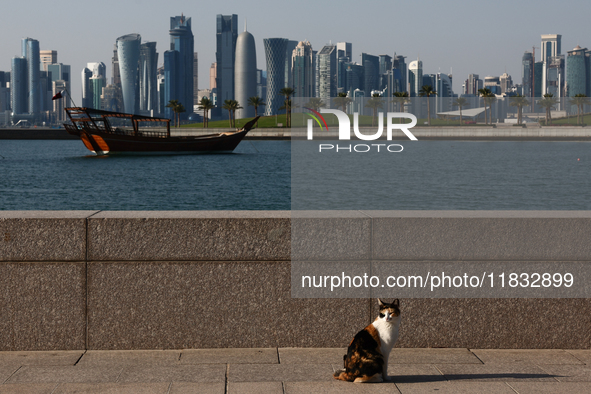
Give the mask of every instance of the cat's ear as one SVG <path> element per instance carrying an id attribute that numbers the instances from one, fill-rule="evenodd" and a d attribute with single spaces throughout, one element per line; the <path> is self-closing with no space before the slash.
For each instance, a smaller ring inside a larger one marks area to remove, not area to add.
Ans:
<path id="1" fill-rule="evenodd" d="M 385 306 L 385 304 L 381 301 L 382 300 L 378 298 L 378 303 L 380 308 L 386 307 Z"/>
<path id="2" fill-rule="evenodd" d="M 390 304 L 395 306 L 397 307 L 401 306 L 400 305 L 399 299 L 396 299 Z"/>

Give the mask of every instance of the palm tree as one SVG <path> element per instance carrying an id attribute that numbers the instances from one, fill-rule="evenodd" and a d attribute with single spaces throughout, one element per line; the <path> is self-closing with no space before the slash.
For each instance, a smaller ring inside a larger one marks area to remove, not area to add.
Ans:
<path id="1" fill-rule="evenodd" d="M 399 112 L 405 112 L 404 108 L 404 104 L 410 101 L 409 95 L 406 91 L 404 92 L 394 92 L 393 94 L 393 98 L 392 102 L 398 104 L 398 108 Z M 402 123 L 402 119 L 399 119 L 400 123 Z"/>
<path id="2" fill-rule="evenodd" d="M 452 103 L 453 105 L 458 107 L 460 112 L 460 125 L 464 124 L 463 123 L 462 112 L 463 107 L 464 107 L 468 104 L 468 100 L 466 98 L 460 97 L 459 97 Z"/>
<path id="3" fill-rule="evenodd" d="M 383 104 L 380 93 L 374 93 L 370 99 L 367 102 L 365 106 L 373 109 L 372 127 L 376 126 L 375 125 L 375 120 L 377 116 L 377 112 L 378 108 L 383 108 Z"/>
<path id="4" fill-rule="evenodd" d="M 327 106 L 321 98 L 313 97 L 308 102 L 304 104 L 304 106 L 315 110 L 316 111 L 317 111 L 321 108 L 323 108 Z"/>
<path id="5" fill-rule="evenodd" d="M 208 114 L 210 109 L 214 108 L 213 102 L 207 97 L 203 96 L 205 97 L 202 97 L 199 103 L 199 107 L 198 108 L 203 110 L 204 112 L 204 116 L 203 127 L 207 127 L 208 125 Z"/>
<path id="6" fill-rule="evenodd" d="M 569 100 L 571 105 L 576 105 L 577 107 L 577 124 L 580 124 L 580 116 L 583 111 L 584 105 L 588 105 L 589 103 L 589 98 L 584 94 L 577 94 Z"/>
<path id="7" fill-rule="evenodd" d="M 255 110 L 255 117 L 259 116 L 258 115 L 258 107 L 266 105 L 263 101 L 259 96 L 253 96 L 248 99 L 248 104 L 249 106 L 253 106 Z M 258 126 L 258 121 L 257 119 L 256 125 Z"/>
<path id="8" fill-rule="evenodd" d="M 285 96 L 286 100 L 285 102 L 286 108 L 285 106 L 286 112 L 286 123 L 287 127 L 291 127 L 291 103 L 290 96 L 294 94 L 295 90 L 289 87 L 285 87 L 280 90 L 279 94 Z"/>
<path id="9" fill-rule="evenodd" d="M 348 97 L 348 94 L 344 92 L 339 92 L 341 93 L 338 93 L 337 97 L 333 99 L 334 103 L 339 107 L 343 109 L 341 110 L 346 113 L 346 107 L 351 101 L 352 103 L 352 99 Z"/>
<path id="10" fill-rule="evenodd" d="M 242 109 L 244 109 L 242 108 L 237 100 L 230 100 L 230 105 L 233 122 L 233 127 L 236 127 L 236 118 L 235 114 L 237 110 Z"/>
<path id="11" fill-rule="evenodd" d="M 518 95 L 509 98 L 510 102 L 509 106 L 513 106 L 518 108 L 518 124 L 522 124 L 522 118 L 523 108 L 524 106 L 528 106 L 530 104 L 528 99 L 524 96 L 518 94 Z"/>
<path id="12" fill-rule="evenodd" d="M 171 109 L 175 114 L 174 121 L 174 126 L 177 127 L 177 115 L 176 117 L 177 112 L 177 108 L 181 105 L 179 101 L 177 100 L 170 100 L 166 107 Z"/>
<path id="13" fill-rule="evenodd" d="M 548 125 L 551 120 L 551 109 L 552 109 L 556 108 L 554 107 L 557 103 L 557 99 L 553 97 L 553 94 L 549 93 L 543 95 L 544 98 L 538 101 L 539 105 L 546 109 L 546 115 L 545 124 Z"/>
<path id="14" fill-rule="evenodd" d="M 419 92 L 419 96 L 422 97 L 427 97 L 428 117 L 428 125 L 431 125 L 430 103 L 430 96 L 435 95 L 436 97 L 437 93 L 437 92 L 433 89 L 431 85 L 423 85 L 420 90 Z"/>
<path id="15" fill-rule="evenodd" d="M 177 127 L 180 127 L 180 114 L 187 111 L 186 110 L 185 107 L 181 104 L 179 103 L 173 110 L 176 114 L 177 120 L 178 118 Z"/>
<path id="16" fill-rule="evenodd" d="M 485 110 L 485 124 L 488 124 L 487 111 L 487 99 L 486 99 L 488 96 L 489 98 L 492 93 L 490 89 L 486 88 L 477 89 L 479 93 L 483 99 Z"/>

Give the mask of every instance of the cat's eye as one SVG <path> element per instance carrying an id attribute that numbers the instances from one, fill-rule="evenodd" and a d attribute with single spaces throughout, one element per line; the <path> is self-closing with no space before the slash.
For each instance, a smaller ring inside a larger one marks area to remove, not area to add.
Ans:
<path id="1" fill-rule="evenodd" d="M 380 318 L 384 318 L 385 316 L 385 314 L 381 313 L 379 314 Z"/>

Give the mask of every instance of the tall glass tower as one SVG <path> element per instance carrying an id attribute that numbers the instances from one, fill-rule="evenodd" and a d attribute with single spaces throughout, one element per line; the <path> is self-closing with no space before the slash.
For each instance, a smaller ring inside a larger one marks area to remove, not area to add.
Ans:
<path id="1" fill-rule="evenodd" d="M 337 77 L 336 73 L 337 67 L 337 57 L 336 59 L 337 51 L 335 45 L 325 45 L 318 54 L 318 96 L 328 102 L 329 99 L 336 96 L 337 88 Z"/>
<path id="2" fill-rule="evenodd" d="M 254 117 L 254 107 L 248 105 L 248 100 L 250 97 L 257 96 L 257 75 L 256 50 L 254 37 L 249 32 L 245 31 L 238 36 L 236 47 L 235 76 L 235 97 L 242 109 L 237 110 L 236 118 Z"/>
<path id="3" fill-rule="evenodd" d="M 312 47 L 309 41 L 303 41 L 298 43 L 295 49 L 293 50 L 291 58 L 293 79 L 294 97 L 313 97 L 314 93 L 314 76 Z"/>
<path id="4" fill-rule="evenodd" d="M 422 61 L 418 60 L 412 61 L 409 65 L 409 79 L 410 89 L 409 96 L 414 97 L 418 96 L 418 94 L 423 84 L 423 72 Z"/>
<path id="5" fill-rule="evenodd" d="M 11 63 L 10 84 L 11 102 L 12 112 L 15 114 L 23 114 L 27 113 L 27 70 L 26 59 L 23 57 L 14 57 Z"/>
<path id="6" fill-rule="evenodd" d="M 27 109 L 29 114 L 35 114 L 39 113 L 41 104 L 40 67 L 40 58 L 39 41 L 29 38 L 22 39 L 23 56 L 26 60 L 27 66 Z"/>
<path id="7" fill-rule="evenodd" d="M 180 114 L 181 119 L 187 119 L 189 115 L 193 112 L 193 92 L 194 94 L 193 81 L 194 49 L 194 38 L 191 26 L 191 18 L 187 18 L 182 15 L 170 18 L 170 51 L 177 52 L 176 69 L 168 73 L 168 78 L 165 78 L 165 105 L 171 100 L 178 100 L 184 107 L 186 111 Z M 172 108 L 165 108 L 165 117 L 173 117 Z M 166 73 L 166 63 L 165 65 L 165 75 Z M 171 94 L 174 90 L 175 94 Z"/>
<path id="8" fill-rule="evenodd" d="M 589 51 L 585 48 L 578 46 L 572 50 L 567 52 L 566 64 L 567 74 L 567 97 L 573 97 L 578 94 L 584 94 L 589 96 L 591 92 L 591 82 L 587 78 L 587 72 L 590 66 L 590 62 Z"/>
<path id="9" fill-rule="evenodd" d="M 157 81 L 157 67 L 158 55 L 156 51 L 156 42 L 147 42 L 140 46 L 139 84 L 139 110 L 145 112 L 154 111 L 158 112 Z"/>
<path id="10" fill-rule="evenodd" d="M 141 36 L 138 34 L 128 34 L 117 38 L 117 53 L 120 73 L 124 112 L 133 114 L 138 112 L 138 107 L 139 97 L 137 88 L 138 84 L 138 70 Z"/>
<path id="11" fill-rule="evenodd" d="M 216 68 L 217 103 L 220 108 L 224 103 L 224 101 L 234 99 L 235 56 L 238 31 L 237 14 L 227 15 L 218 14 L 216 18 Z"/>
<path id="12" fill-rule="evenodd" d="M 265 50 L 267 66 L 267 91 L 265 103 L 265 116 L 269 116 L 277 113 L 279 108 L 283 105 L 284 97 L 279 94 L 280 90 L 285 87 L 285 58 L 288 39 L 280 38 L 271 38 L 267 39 L 263 39 Z"/>

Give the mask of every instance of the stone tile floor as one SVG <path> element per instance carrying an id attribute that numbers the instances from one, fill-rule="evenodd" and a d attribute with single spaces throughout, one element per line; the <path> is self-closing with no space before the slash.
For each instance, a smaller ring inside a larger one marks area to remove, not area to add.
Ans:
<path id="1" fill-rule="evenodd" d="M 495 393 L 591 393 L 591 350 L 429 349 L 395 349 L 391 355 L 389 373 L 392 377 L 392 382 L 377 384 L 358 384 L 336 381 L 332 378 L 333 371 L 340 368 L 345 349 L 293 348 L 277 348 L 250 349 L 217 349 L 116 351 L 0 352 L 0 393 L 52 394 L 63 393 L 138 393 L 142 394 L 163 393 L 202 393 L 206 394 L 241 393 L 297 394 L 304 393 Z"/>

